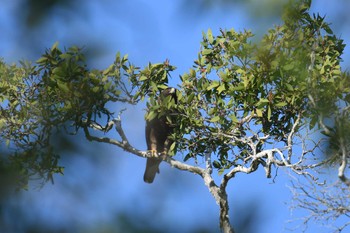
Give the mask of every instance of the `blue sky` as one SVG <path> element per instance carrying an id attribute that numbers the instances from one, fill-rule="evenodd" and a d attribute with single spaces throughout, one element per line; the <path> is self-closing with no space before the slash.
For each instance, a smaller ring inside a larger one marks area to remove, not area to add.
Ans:
<path id="1" fill-rule="evenodd" d="M 88 53 L 93 46 L 94 59 L 88 61 L 91 68 L 105 69 L 113 62 L 116 53 L 129 54 L 130 61 L 138 66 L 146 66 L 148 62 L 162 62 L 167 59 L 178 68 L 172 75 L 171 86 L 179 83 L 179 76 L 188 70 L 197 56 L 203 31 L 211 28 L 215 34 L 222 28 L 239 30 L 250 29 L 259 36 L 275 24 L 279 24 L 279 19 L 267 19 L 257 6 L 252 10 L 249 4 L 245 6 L 232 4 L 222 7 L 215 5 L 209 8 L 200 10 L 184 1 L 153 1 L 139 0 L 117 1 L 108 0 L 98 1 L 87 1 L 80 7 L 84 9 L 77 13 L 63 8 L 53 12 L 41 26 L 30 33 L 31 43 L 25 40 L 26 35 L 17 30 L 19 16 L 17 10 L 22 1 L 5 0 L 0 10 L 0 56 L 7 62 L 15 62 L 21 59 L 36 60 L 45 49 L 51 47 L 54 42 L 59 41 L 61 47 L 68 47 L 72 45 L 84 46 Z M 41 190 L 35 189 L 21 193 L 21 198 L 12 205 L 27 206 L 31 221 L 41 221 L 51 225 L 93 226 L 113 221 L 116 212 L 123 211 L 143 216 L 141 224 L 155 224 L 159 221 L 167 232 L 191 232 L 194 226 L 200 225 L 212 229 L 218 228 L 218 207 L 200 178 L 189 173 L 178 171 L 163 163 L 160 168 L 161 172 L 152 185 L 144 183 L 142 178 L 146 161 L 109 145 L 92 144 L 79 137 L 79 143 L 82 150 L 79 154 L 71 154 L 65 157 L 62 162 L 65 167 L 65 176 L 55 176 L 55 184 L 46 184 Z M 228 192 L 231 208 L 231 219 L 236 225 L 235 216 L 254 207 L 261 213 L 257 221 L 259 233 L 284 232 L 288 220 L 302 216 L 303 212 L 291 214 L 288 208 L 291 196 L 287 186 L 290 185 L 288 175 L 280 168 L 275 182 L 266 178 L 263 169 L 249 175 L 240 174 L 228 185 Z M 122 116 L 124 129 L 132 145 L 139 149 L 145 149 L 144 132 L 144 103 L 138 106 L 128 108 Z M 320 0 L 313 6 L 312 11 L 327 15 L 328 23 L 337 18 L 342 7 L 326 0 Z M 332 25 L 336 33 L 344 39 L 347 45 L 350 41 L 350 33 L 346 26 L 336 21 Z M 308 232 L 327 232 L 330 231 L 312 224 Z M 349 67 L 350 52 L 347 46 L 344 56 L 344 67 Z M 124 106 L 109 106 L 117 112 Z M 110 133 L 109 137 L 117 137 L 115 133 Z M 344 0 L 339 3 L 346 4 Z"/>

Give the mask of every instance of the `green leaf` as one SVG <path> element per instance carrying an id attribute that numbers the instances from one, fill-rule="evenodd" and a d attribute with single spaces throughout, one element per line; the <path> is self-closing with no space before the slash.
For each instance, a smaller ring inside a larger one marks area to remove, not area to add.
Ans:
<path id="1" fill-rule="evenodd" d="M 219 163 L 216 159 L 213 163 L 214 168 L 221 168 L 221 166 L 220 161 Z"/>
<path id="2" fill-rule="evenodd" d="M 53 51 L 57 49 L 59 44 L 59 43 L 60 42 L 56 41 L 51 48 L 51 51 Z"/>
<path id="3" fill-rule="evenodd" d="M 333 34 L 333 32 L 331 28 L 330 28 L 328 24 L 323 24 L 324 27 L 323 27 L 325 31 L 329 34 Z"/>
<path id="4" fill-rule="evenodd" d="M 214 80 L 214 81 L 205 89 L 209 91 L 210 90 L 219 86 L 220 85 L 219 81 Z"/>
<path id="5" fill-rule="evenodd" d="M 107 75 L 112 71 L 114 70 L 115 66 L 115 64 L 111 64 L 108 68 L 103 71 L 103 75 Z"/>
<path id="6" fill-rule="evenodd" d="M 263 115 L 263 113 L 261 109 L 256 109 L 256 113 L 258 117 L 262 117 Z"/>
<path id="7" fill-rule="evenodd" d="M 269 103 L 269 100 L 264 98 L 261 98 L 257 104 L 256 105 L 257 108 L 261 108 L 265 106 Z"/>
<path id="8" fill-rule="evenodd" d="M 59 57 L 62 59 L 66 59 L 67 60 L 73 57 L 71 56 L 73 55 L 66 53 L 62 53 L 64 54 L 60 54 Z"/>
<path id="9" fill-rule="evenodd" d="M 209 43 L 212 44 L 214 40 L 212 32 L 210 28 L 209 28 L 207 32 L 207 35 Z"/>
<path id="10" fill-rule="evenodd" d="M 93 87 L 92 90 L 94 93 L 100 92 L 98 91 L 100 90 L 99 86 L 95 86 L 97 87 Z"/>
<path id="11" fill-rule="evenodd" d="M 159 84 L 157 85 L 158 89 L 164 89 L 168 88 L 168 86 L 164 84 Z"/>
<path id="12" fill-rule="evenodd" d="M 222 175 L 224 173 L 225 169 L 223 168 L 222 168 L 218 170 L 218 175 Z"/>
<path id="13" fill-rule="evenodd" d="M 40 58 L 35 62 L 38 64 L 43 64 L 47 62 L 48 58 L 46 57 L 42 57 Z"/>
<path id="14" fill-rule="evenodd" d="M 191 153 L 189 153 L 185 156 L 184 160 L 185 162 L 192 157 L 193 157 Z"/>
<path id="15" fill-rule="evenodd" d="M 212 53 L 214 51 L 211 49 L 203 49 L 202 52 L 203 55 L 207 55 Z"/>
<path id="16" fill-rule="evenodd" d="M 231 122 L 237 123 L 238 121 L 238 120 L 235 114 L 232 114 L 228 117 L 233 121 Z"/>
<path id="17" fill-rule="evenodd" d="M 63 67 L 57 67 L 53 69 L 52 72 L 53 74 L 59 76 L 59 77 L 63 77 L 66 76 L 65 69 L 64 71 Z"/>
<path id="18" fill-rule="evenodd" d="M 4 119 L 0 119 L 0 129 L 4 128 L 2 127 L 5 126 L 6 122 L 6 120 Z"/>
<path id="19" fill-rule="evenodd" d="M 288 64 L 283 67 L 284 69 L 284 70 L 288 71 L 293 69 L 294 68 L 294 64 L 293 63 L 289 63 L 291 64 Z"/>
<path id="20" fill-rule="evenodd" d="M 169 150 L 169 155 L 173 156 L 175 154 L 174 151 L 175 153 L 176 142 L 173 142 L 170 147 Z"/>
<path id="21" fill-rule="evenodd" d="M 294 91 L 294 89 L 292 85 L 288 83 L 285 84 L 285 85 L 288 91 Z"/>
<path id="22" fill-rule="evenodd" d="M 208 112 L 209 115 L 215 114 L 217 111 L 217 109 L 215 108 L 210 108 Z"/>
<path id="23" fill-rule="evenodd" d="M 231 88 L 231 90 L 236 91 L 240 91 L 245 89 L 244 84 L 243 83 L 239 83 L 238 85 Z"/>
<path id="24" fill-rule="evenodd" d="M 283 107 L 287 105 L 287 103 L 285 102 L 278 102 L 280 103 L 276 103 L 275 106 L 278 107 Z"/>
<path id="25" fill-rule="evenodd" d="M 243 77 L 243 80 L 244 88 L 248 88 L 247 87 L 249 83 L 249 81 L 248 77 Z"/>
<path id="26" fill-rule="evenodd" d="M 146 116 L 146 120 L 149 121 L 150 121 L 157 117 L 158 113 L 154 111 L 152 111 L 148 112 L 148 114 Z"/>
<path id="27" fill-rule="evenodd" d="M 144 81 L 148 79 L 148 77 L 147 77 L 143 75 L 142 75 L 139 80 L 140 81 Z"/>
<path id="28" fill-rule="evenodd" d="M 219 94 L 224 91 L 226 90 L 225 84 L 221 84 L 217 89 L 217 90 Z"/>
<path id="29" fill-rule="evenodd" d="M 205 66 L 206 64 L 206 58 L 207 57 L 203 56 L 199 59 L 201 60 L 199 61 L 201 66 Z"/>
<path id="30" fill-rule="evenodd" d="M 268 121 L 270 121 L 271 115 L 271 110 L 270 106 L 268 106 L 267 117 Z"/>
<path id="31" fill-rule="evenodd" d="M 122 59 L 122 63 L 126 62 L 128 59 L 128 54 L 125 54 Z"/>
<path id="32" fill-rule="evenodd" d="M 210 121 L 211 122 L 216 122 L 220 120 L 220 117 L 218 116 L 213 117 Z"/>
<path id="33" fill-rule="evenodd" d="M 320 74 L 324 74 L 325 72 L 325 68 L 326 67 L 322 66 L 320 72 Z"/>
<path id="34" fill-rule="evenodd" d="M 332 74 L 335 75 L 340 75 L 341 74 L 341 70 L 337 69 L 336 69 L 332 71 Z"/>
<path id="35" fill-rule="evenodd" d="M 60 81 L 58 81 L 57 84 L 60 90 L 61 90 L 65 92 L 69 92 L 69 88 L 67 84 Z"/>

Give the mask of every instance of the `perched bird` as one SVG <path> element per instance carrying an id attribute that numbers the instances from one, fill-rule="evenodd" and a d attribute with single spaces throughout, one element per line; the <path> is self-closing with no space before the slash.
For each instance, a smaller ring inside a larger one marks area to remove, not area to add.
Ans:
<path id="1" fill-rule="evenodd" d="M 146 120 L 146 126 L 145 133 L 147 146 L 147 150 L 152 151 L 153 158 L 147 158 L 146 169 L 144 175 L 144 181 L 148 183 L 152 183 L 155 177 L 156 173 L 159 173 L 159 165 L 161 162 L 163 157 L 167 155 L 173 141 L 167 137 L 172 134 L 174 128 L 167 120 L 167 115 L 171 114 L 171 110 L 164 115 L 158 116 L 150 120 Z M 175 104 L 177 104 L 176 89 L 174 88 L 167 88 L 162 91 L 157 101 L 161 104 L 165 104 L 164 101 L 174 101 Z M 159 153 L 162 155 L 159 158 Z M 170 98 L 166 97 L 170 96 Z"/>

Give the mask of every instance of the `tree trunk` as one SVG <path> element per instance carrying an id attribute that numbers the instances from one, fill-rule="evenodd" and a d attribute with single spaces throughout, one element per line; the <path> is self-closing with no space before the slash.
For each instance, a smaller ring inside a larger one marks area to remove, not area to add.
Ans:
<path id="1" fill-rule="evenodd" d="M 224 189 L 219 191 L 220 201 L 219 203 L 220 207 L 220 227 L 223 233 L 234 233 L 234 229 L 232 227 L 230 223 L 229 216 L 229 208 L 227 199 L 227 195 Z"/>

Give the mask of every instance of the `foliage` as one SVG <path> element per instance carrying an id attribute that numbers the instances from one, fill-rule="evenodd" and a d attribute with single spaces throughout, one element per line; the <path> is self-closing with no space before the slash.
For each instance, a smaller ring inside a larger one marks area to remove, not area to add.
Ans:
<path id="1" fill-rule="evenodd" d="M 211 29 L 203 35 L 202 48 L 193 68 L 181 77 L 181 85 L 182 97 L 180 101 L 179 110 L 182 114 L 178 121 L 177 143 L 177 151 L 187 151 L 186 159 L 204 154 L 211 149 L 217 156 L 214 166 L 222 171 L 236 165 L 241 162 L 245 163 L 253 149 L 258 151 L 272 147 L 278 143 L 281 146 L 288 146 L 288 136 L 298 116 L 302 115 L 302 122 L 295 131 L 307 124 L 311 130 L 316 127 L 321 113 L 323 117 L 331 117 L 340 100 L 347 104 L 349 88 L 348 76 L 342 74 L 340 67 L 340 57 L 345 45 L 335 36 L 323 17 L 317 16 L 312 17 L 307 13 L 308 5 L 303 5 L 294 11 L 288 12 L 284 15 L 285 24 L 271 29 L 258 44 L 254 44 L 252 39 L 253 35 L 250 31 L 239 32 L 222 30 L 220 36 L 213 36 Z M 247 137 L 254 143 L 260 141 L 254 149 L 246 142 Z"/>
<path id="2" fill-rule="evenodd" d="M 167 59 L 164 63 L 149 64 L 143 69 L 136 67 L 118 53 L 114 62 L 106 70 L 88 70 L 81 48 L 73 47 L 61 52 L 57 43 L 33 64 L 21 61 L 19 65 L 9 65 L 0 60 L 0 142 L 4 147 L 1 168 L 5 162 L 19 172 L 19 180 L 24 186 L 28 179 L 37 176 L 46 180 L 52 179 L 52 174 L 64 172 L 58 163 L 59 156 L 54 149 L 52 135 L 61 130 L 75 135 L 82 128 L 87 139 L 116 145 L 139 156 L 148 156 L 130 145 L 122 129 L 119 116 L 115 118 L 114 113 L 107 108 L 107 103 L 136 104 L 148 97 L 147 106 L 149 110 L 146 119 L 167 115 L 170 123 L 176 125 L 170 155 L 185 154 L 184 161 L 204 156 L 206 161 L 206 168 L 191 166 L 167 157 L 167 162 L 182 170 L 187 170 L 201 175 L 220 207 L 220 222 L 222 229 L 232 230 L 228 220 L 228 207 L 226 189 L 227 182 L 238 172 L 252 173 L 262 165 L 270 178 L 271 165 L 287 167 L 298 174 L 307 175 L 314 180 L 318 180 L 308 171 L 325 164 L 341 161 L 338 178 L 350 187 L 350 182 L 345 175 L 350 147 L 348 134 L 350 125 L 349 120 L 350 83 L 349 74 L 341 71 L 340 62 L 344 47 L 343 41 L 335 35 L 323 17 L 309 14 L 310 0 L 291 1 L 284 11 L 283 18 L 284 23 L 269 30 L 260 42 L 255 42 L 253 33 L 247 30 L 240 32 L 233 30 L 220 29 L 219 35 L 215 36 L 211 29 L 204 33 L 200 51 L 191 69 L 180 77 L 177 94 L 178 105 L 173 101 L 158 101 L 159 92 L 167 87 L 171 72 L 176 69 Z M 311 164 L 306 161 L 308 157 L 315 161 L 316 149 L 322 150 L 320 143 L 328 139 L 331 156 L 324 161 Z M 96 129 L 107 132 L 115 125 L 121 140 L 92 136 L 89 129 Z M 216 185 L 211 176 L 213 166 L 224 176 L 220 185 Z M 323 134 L 322 139 L 315 142 L 310 138 L 309 132 L 319 132 Z"/>
<path id="3" fill-rule="evenodd" d="M 0 110 L 1 114 L 0 121 L 0 143 L 7 146 L 9 156 L 5 160 L 18 167 L 22 174 L 21 178 L 39 177 L 52 180 L 52 173 L 63 173 L 63 168 L 58 165 L 59 156 L 53 151 L 52 134 L 63 128 L 70 133 L 76 133 L 80 127 L 83 121 L 89 121 L 104 117 L 108 119 L 114 115 L 105 106 L 108 101 L 135 103 L 131 95 L 132 87 L 128 89 L 123 79 L 125 75 L 132 80 L 135 67 L 126 65 L 128 61 L 126 56 L 122 57 L 118 54 L 114 63 L 104 71 L 94 70 L 88 71 L 84 62 L 84 57 L 79 48 L 73 47 L 64 52 L 57 48 L 57 42 L 51 49 L 46 51 L 44 55 L 36 61 L 36 66 L 26 62 L 20 62 L 20 66 L 14 65 L 8 65 L 3 62 L 0 63 L 0 75 L 1 79 L 0 86 Z M 66 127 L 73 123 L 73 127 Z"/>
<path id="4" fill-rule="evenodd" d="M 350 99 L 348 76 L 341 72 L 339 61 L 345 45 L 335 36 L 323 17 L 308 14 L 308 1 L 303 4 L 287 8 L 283 17 L 285 24 L 269 30 L 260 43 L 253 43 L 253 34 L 249 31 L 239 32 L 221 29 L 219 36 L 214 36 L 210 28 L 203 36 L 202 47 L 192 69 L 181 77 L 178 95 L 179 103 L 178 107 L 177 130 L 173 136 L 176 140 L 173 154 L 180 151 L 186 153 L 185 160 L 201 156 L 210 150 L 218 156 L 212 165 L 222 172 L 248 159 L 252 149 L 258 151 L 272 147 L 278 143 L 287 147 L 288 136 L 298 116 L 302 114 L 302 123 L 298 127 L 308 124 L 310 129 L 318 126 L 319 118 L 331 117 L 339 106 L 339 101 L 346 105 Z M 114 63 L 105 70 L 88 70 L 81 49 L 73 47 L 64 52 L 59 49 L 57 43 L 32 65 L 27 62 L 20 62 L 20 66 L 6 64 L 1 62 L 0 72 L 1 76 L 1 141 L 14 149 L 12 159 L 25 157 L 28 161 L 19 160 L 24 172 L 30 174 L 29 170 L 50 176 L 55 172 L 63 172 L 58 165 L 58 156 L 54 153 L 50 144 L 50 136 L 53 130 L 66 127 L 69 122 L 74 124 L 73 134 L 80 128 L 83 122 L 98 122 L 98 119 L 109 119 L 114 116 L 106 107 L 107 102 L 121 102 L 133 104 L 149 96 L 150 117 L 154 117 L 172 106 L 162 106 L 156 101 L 159 90 L 166 88 L 170 72 L 176 68 L 167 61 L 163 63 L 150 64 L 141 71 L 128 62 L 127 56 L 122 57 L 118 54 Z M 247 136 L 257 146 L 253 149 L 245 140 Z M 29 156 L 22 155 L 29 152 Z"/>

